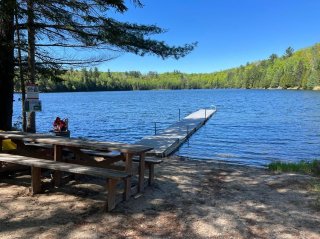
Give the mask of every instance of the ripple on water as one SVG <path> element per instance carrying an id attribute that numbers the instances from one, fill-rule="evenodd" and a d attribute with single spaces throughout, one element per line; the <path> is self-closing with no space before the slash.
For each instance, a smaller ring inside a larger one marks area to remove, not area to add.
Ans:
<path id="1" fill-rule="evenodd" d="M 145 136 L 154 134 L 154 122 L 157 122 L 157 131 L 162 130 L 179 119 L 179 108 L 181 113 L 181 118 L 201 108 L 216 105 L 218 110 L 212 118 L 181 147 L 177 154 L 182 156 L 226 161 L 233 163 L 259 166 L 263 166 L 274 160 L 292 161 L 307 160 L 320 158 L 320 92 L 306 91 L 279 91 L 257 90 L 183 90 L 179 91 L 148 91 L 60 93 L 40 94 L 43 106 L 43 111 L 37 114 L 37 122 L 38 132 L 47 132 L 51 129 L 53 120 L 58 116 L 69 119 L 72 137 L 83 137 L 93 139 L 133 143 Z M 14 123 L 18 120 L 21 110 L 21 102 L 15 100 L 14 105 Z"/>

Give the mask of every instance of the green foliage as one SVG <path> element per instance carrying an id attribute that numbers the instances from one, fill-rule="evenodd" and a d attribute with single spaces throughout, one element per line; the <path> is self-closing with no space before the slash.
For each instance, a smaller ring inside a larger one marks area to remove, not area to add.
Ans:
<path id="1" fill-rule="evenodd" d="M 295 50 L 291 47 L 288 47 L 285 52 L 284 58 L 287 58 L 292 56 L 294 51 Z"/>
<path id="2" fill-rule="evenodd" d="M 66 1 L 58 0 L 50 1 L 34 0 L 30 1 L 20 0 L 9 1 L 14 5 L 10 7 L 11 11 L 1 5 L 0 11 L 7 11 L 12 19 L 12 24 L 8 30 L 13 31 L 19 29 L 19 43 L 17 38 L 18 34 L 11 34 L 12 40 L 16 49 L 18 45 L 22 49 L 21 64 L 24 68 L 24 74 L 32 76 L 31 82 L 35 81 L 33 75 L 27 73 L 35 70 L 40 81 L 47 79 L 54 80 L 55 77 L 59 82 L 58 72 L 67 69 L 71 66 L 77 67 L 91 66 L 106 61 L 112 60 L 119 56 L 119 52 L 130 52 L 141 56 L 148 55 L 154 55 L 163 58 L 167 58 L 171 57 L 177 59 L 183 57 L 192 51 L 197 43 L 186 44 L 181 46 L 171 46 L 165 42 L 154 39 L 151 36 L 162 34 L 165 30 L 155 25 L 150 25 L 126 22 L 122 22 L 110 17 L 110 11 L 120 14 L 124 14 L 128 9 L 129 3 L 123 0 L 78 0 Z M 80 87 L 89 90 L 96 88 L 95 81 L 86 74 L 82 80 L 86 86 Z M 143 7 L 140 0 L 132 0 L 134 6 Z M 53 88 L 65 88 L 69 91 L 68 84 L 63 87 L 61 85 Z M 0 32 L 7 29 L 0 24 Z M 95 74 L 94 78 L 97 78 L 98 69 L 94 69 Z M 34 59 L 35 63 L 30 66 L 31 61 L 27 59 Z M 15 67 L 13 63 L 10 67 L 13 69 Z M 13 23 L 14 15 L 17 16 Z M 20 90 L 17 86 L 15 90 Z"/>
<path id="3" fill-rule="evenodd" d="M 278 162 L 274 162 L 268 165 L 269 170 L 273 171 L 282 172 L 291 172 L 307 174 L 316 176 L 320 177 L 320 160 L 314 160 L 310 162 L 302 161 L 298 163 L 290 163 Z M 309 187 L 311 192 L 314 192 L 316 197 L 313 206 L 316 210 L 320 210 L 320 183 L 319 178 L 314 178 L 316 179 L 312 180 L 308 186 Z"/>
<path id="4" fill-rule="evenodd" d="M 53 77 L 48 77 L 38 76 L 38 83 L 42 91 L 103 91 L 126 90 L 174 89 L 190 89 L 235 88 L 245 88 L 249 89 L 256 88 L 264 89 L 273 88 L 283 88 L 312 89 L 317 86 L 320 86 L 320 44 L 316 44 L 315 46 L 298 51 L 287 57 L 278 57 L 274 53 L 266 60 L 256 62 L 235 68 L 212 73 L 187 74 L 176 70 L 172 72 L 163 73 L 151 72 L 144 74 L 138 71 L 118 72 L 99 72 L 98 68 L 77 70 L 71 69 L 66 71 L 60 76 L 61 80 L 57 82 Z M 290 55 L 291 50 L 287 50 L 286 55 Z M 19 90 L 18 83 L 15 90 Z"/>
<path id="5" fill-rule="evenodd" d="M 307 174 L 311 174 L 320 176 L 320 160 L 314 160 L 310 162 L 302 161 L 298 162 L 300 163 L 293 163 L 277 162 L 273 162 L 268 165 L 269 170 L 273 171 L 284 172 L 295 172 Z"/>
<path id="6" fill-rule="evenodd" d="M 270 54 L 269 60 L 273 63 L 278 57 L 276 54 L 272 54 L 271 56 Z"/>

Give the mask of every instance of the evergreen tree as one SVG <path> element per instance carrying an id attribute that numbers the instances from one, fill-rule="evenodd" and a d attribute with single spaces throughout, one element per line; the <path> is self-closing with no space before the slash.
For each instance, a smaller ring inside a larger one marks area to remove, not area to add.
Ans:
<path id="1" fill-rule="evenodd" d="M 317 86 L 320 86 L 320 59 L 319 52 L 317 48 L 317 46 L 313 46 L 311 50 L 312 57 L 311 62 L 311 70 L 310 74 L 308 78 L 307 86 L 310 90 L 311 89 Z"/>
<path id="2" fill-rule="evenodd" d="M 272 54 L 271 56 L 270 54 L 269 61 L 271 61 L 272 63 L 278 58 L 277 54 Z"/>
<path id="3" fill-rule="evenodd" d="M 292 47 L 288 47 L 285 52 L 284 57 L 284 58 L 288 58 L 292 56 L 294 52 L 294 49 Z"/>
<path id="4" fill-rule="evenodd" d="M 0 61 L 0 88 L 1 94 L 0 113 L 7 117 L 1 117 L 0 125 L 0 129 L 10 129 L 12 122 L 13 79 L 14 63 L 13 51 L 14 41 L 14 32 L 15 28 L 26 31 L 28 28 L 28 34 L 34 34 L 34 36 L 28 36 L 29 39 L 38 39 L 38 42 L 31 43 L 29 42 L 28 46 L 35 49 L 35 63 L 39 65 L 58 69 L 66 65 L 73 65 L 98 63 L 104 61 L 114 59 L 117 55 L 109 55 L 115 52 L 130 52 L 142 56 L 146 54 L 151 54 L 159 56 L 163 58 L 173 57 L 177 59 L 184 56 L 194 49 L 195 44 L 187 44 L 183 46 L 169 46 L 165 42 L 151 39 L 149 35 L 160 34 L 165 30 L 154 25 L 145 25 L 125 22 L 121 22 L 113 18 L 108 17 L 108 10 L 113 9 L 120 13 L 125 13 L 128 9 L 124 0 L 30 0 L 26 1 L 22 0 L 8 0 L 4 1 L 0 1 Z M 83 49 L 101 49 L 104 53 L 102 57 L 94 56 L 90 59 L 82 59 L 80 55 L 71 59 L 67 55 L 61 56 L 57 56 L 57 50 L 52 48 L 76 49 L 77 51 Z M 19 19 L 18 27 L 14 25 L 15 8 Z M 142 6 L 139 0 L 133 0 L 135 6 Z M 29 72 L 33 75 L 33 70 L 29 67 Z M 27 45 L 24 44 L 25 53 L 27 50 Z"/>
<path id="5" fill-rule="evenodd" d="M 12 125 L 13 101 L 14 79 L 14 18 L 15 0 L 7 0 L 5 1 L 0 1 L 0 130 L 10 130 Z"/>

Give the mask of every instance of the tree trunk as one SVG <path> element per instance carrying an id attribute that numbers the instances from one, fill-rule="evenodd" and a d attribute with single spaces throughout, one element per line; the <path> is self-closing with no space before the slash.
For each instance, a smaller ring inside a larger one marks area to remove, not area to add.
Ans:
<path id="1" fill-rule="evenodd" d="M 25 109 L 25 98 L 26 93 L 25 88 L 25 83 L 23 73 L 22 65 L 21 46 L 20 31 L 18 27 L 19 23 L 18 18 L 18 10 L 16 5 L 15 12 L 15 21 L 16 27 L 17 43 L 18 55 L 19 73 L 21 87 L 22 101 L 22 128 L 23 132 L 26 132 L 27 122 L 26 114 Z"/>
<path id="2" fill-rule="evenodd" d="M 5 1 L 0 1 L 0 130 L 11 130 L 12 125 L 13 103 L 13 99 L 14 85 L 13 81 L 14 75 L 14 14 L 15 0 L 7 0 Z"/>
<path id="3" fill-rule="evenodd" d="M 27 22 L 28 40 L 28 62 L 29 78 L 29 82 L 33 84 L 35 83 L 35 37 L 34 16 L 34 1 L 32 0 L 28 0 L 27 5 L 27 12 L 28 18 Z M 29 132 L 35 133 L 36 131 L 36 123 L 35 112 L 30 112 L 28 115 L 27 127 L 26 131 Z"/>

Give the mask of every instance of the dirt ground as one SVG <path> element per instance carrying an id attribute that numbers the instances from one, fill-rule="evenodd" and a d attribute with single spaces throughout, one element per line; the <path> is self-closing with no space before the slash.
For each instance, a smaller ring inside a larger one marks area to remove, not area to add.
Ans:
<path id="1" fill-rule="evenodd" d="M 154 185 L 146 189 L 144 194 L 133 197 L 127 202 L 120 203 L 114 211 L 107 213 L 103 211 L 105 195 L 103 191 L 103 181 L 86 178 L 80 182 L 73 181 L 62 188 L 50 190 L 40 195 L 31 196 L 29 192 L 30 177 L 25 175 L 0 178 L 0 238 L 75 238 L 79 239 L 86 238 L 94 239 L 99 238 L 297 238 L 320 239 L 320 205 L 319 192 L 314 191 L 312 185 L 320 179 L 296 174 L 277 174 L 256 168 L 189 160 L 184 158 L 172 157 L 165 160 L 156 170 L 156 181 Z"/>

